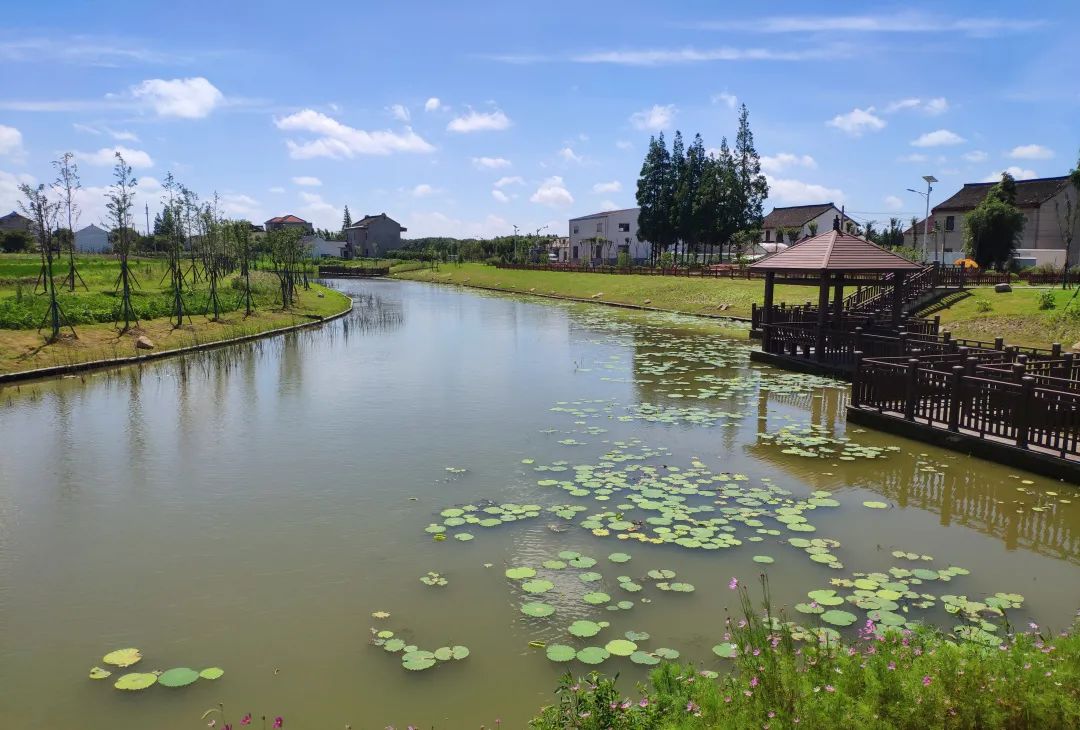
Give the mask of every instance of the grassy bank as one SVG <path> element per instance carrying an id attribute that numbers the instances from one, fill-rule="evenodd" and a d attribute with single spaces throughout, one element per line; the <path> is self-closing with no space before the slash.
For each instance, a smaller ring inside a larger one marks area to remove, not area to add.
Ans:
<path id="1" fill-rule="evenodd" d="M 1080 625 L 1056 636 L 1033 625 L 1021 633 L 1011 633 L 1002 613 L 1003 632 L 987 641 L 964 641 L 927 628 L 914 631 L 866 624 L 852 643 L 797 641 L 782 620 L 753 610 L 743 589 L 743 619 L 729 621 L 725 641 L 713 649 L 719 655 L 733 657 L 734 667 L 724 676 L 674 664 L 660 666 L 651 674 L 649 684 L 628 695 L 611 679 L 593 674 L 576 680 L 569 673 L 558 688 L 556 703 L 544 709 L 531 725 L 542 730 L 618 730 L 731 728 L 752 730 L 859 728 L 1060 728 L 1080 726 Z"/>
<path id="2" fill-rule="evenodd" d="M 127 357 L 176 349 L 263 333 L 333 315 L 348 310 L 349 298 L 338 292 L 314 284 L 310 290 L 301 290 L 297 304 L 287 312 L 272 304 L 260 305 L 251 316 L 245 317 L 242 310 L 232 310 L 215 322 L 201 314 L 193 314 L 182 328 L 174 328 L 171 319 L 161 317 L 142 320 L 128 332 L 121 335 L 113 322 L 76 325 L 77 337 L 72 337 L 68 329 L 58 342 L 46 344 L 43 336 L 34 329 L 0 329 L 0 375 L 48 367 Z M 147 336 L 154 344 L 153 350 L 139 350 L 134 346 L 139 335 Z M 223 295 L 235 299 L 235 292 L 227 292 Z"/>
<path id="3" fill-rule="evenodd" d="M 957 336 L 973 339 L 989 340 L 1002 336 L 1008 344 L 1047 347 L 1053 342 L 1059 342 L 1067 349 L 1080 340 L 1080 296 L 1066 309 L 1075 291 L 1044 287 L 1014 286 L 1011 293 L 995 293 L 992 287 L 982 287 L 970 290 L 970 295 L 938 313 L 941 317 L 943 325 Z M 1040 309 L 1041 299 L 1048 292 L 1053 299 L 1054 307 L 1045 309 Z"/>
<path id="4" fill-rule="evenodd" d="M 698 278 L 681 278 L 665 276 L 621 275 L 502 269 L 482 264 L 467 263 L 458 265 L 444 263 L 438 270 L 424 269 L 393 272 L 396 277 L 429 282 L 475 286 L 521 293 L 534 293 L 650 307 L 694 314 L 719 314 L 749 318 L 752 303 L 763 301 L 764 281 L 759 279 L 754 280 Z M 777 288 L 776 301 L 803 302 L 817 293 L 809 287 L 781 286 Z"/>

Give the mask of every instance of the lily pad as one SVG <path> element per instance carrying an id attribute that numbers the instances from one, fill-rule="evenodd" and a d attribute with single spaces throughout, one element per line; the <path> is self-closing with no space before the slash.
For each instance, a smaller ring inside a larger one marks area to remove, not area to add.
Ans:
<path id="1" fill-rule="evenodd" d="M 887 503 L 879 501 L 865 501 L 861 504 L 865 507 L 873 509 L 886 509 L 890 506 Z"/>
<path id="2" fill-rule="evenodd" d="M 631 556 L 627 554 L 619 552 L 609 554 L 608 558 L 611 562 L 618 563 L 625 563 L 631 560 Z"/>
<path id="3" fill-rule="evenodd" d="M 527 592 L 533 594 L 546 592 L 554 588 L 554 584 L 552 582 L 542 579 L 536 579 L 534 580 L 527 581 L 521 585 L 522 589 Z"/>
<path id="4" fill-rule="evenodd" d="M 582 598 L 583 601 L 592 605 L 600 605 L 608 603 L 611 598 L 608 594 L 601 592 L 591 592 L 585 594 Z"/>
<path id="5" fill-rule="evenodd" d="M 395 638 L 386 641 L 383 645 L 383 649 L 388 652 L 393 653 L 403 650 L 406 646 L 405 640 Z"/>
<path id="6" fill-rule="evenodd" d="M 111 676 L 112 672 L 103 668 L 95 666 L 89 672 L 89 678 L 94 680 L 104 679 Z"/>
<path id="7" fill-rule="evenodd" d="M 652 666 L 660 663 L 661 660 L 659 656 L 642 651 L 635 651 L 630 655 L 630 659 L 633 663 L 646 666 Z"/>
<path id="8" fill-rule="evenodd" d="M 593 665 L 599 664 L 609 658 L 610 654 L 606 649 L 599 647 L 586 647 L 577 652 L 576 658 L 583 663 Z"/>
<path id="9" fill-rule="evenodd" d="M 452 648 L 452 659 L 457 660 L 462 660 L 468 657 L 471 653 L 468 647 L 461 645 L 454 645 Z"/>
<path id="10" fill-rule="evenodd" d="M 145 689 L 156 683 L 158 679 L 157 675 L 152 673 L 130 673 L 122 676 L 114 683 L 114 687 L 120 690 L 131 691 L 135 691 Z"/>
<path id="11" fill-rule="evenodd" d="M 217 667 L 212 667 L 201 670 L 199 673 L 200 678 L 208 680 L 215 680 L 223 676 L 224 670 Z"/>
<path id="12" fill-rule="evenodd" d="M 132 648 L 113 650 L 103 657 L 103 662 L 120 667 L 127 667 L 136 663 L 142 659 L 141 653 L 138 649 Z"/>
<path id="13" fill-rule="evenodd" d="M 655 650 L 653 653 L 660 658 L 668 660 L 674 660 L 679 658 L 680 652 L 674 649 L 662 647 Z"/>
<path id="14" fill-rule="evenodd" d="M 775 562 L 773 558 L 769 556 L 763 555 L 756 555 L 752 558 L 754 562 L 764 564 L 771 564 Z"/>
<path id="15" fill-rule="evenodd" d="M 439 661 L 449 661 L 452 657 L 452 649 L 449 647 L 440 647 L 433 652 L 435 659 Z"/>
<path id="16" fill-rule="evenodd" d="M 630 656 L 638 647 L 635 642 L 625 639 L 615 639 L 608 642 L 605 646 L 606 651 L 615 656 Z"/>
<path id="17" fill-rule="evenodd" d="M 586 638 L 596 635 L 601 629 L 600 625 L 594 622 L 586 620 L 577 620 L 571 624 L 568 630 L 571 635 L 582 638 Z"/>
<path id="18" fill-rule="evenodd" d="M 515 567 L 506 570 L 505 573 L 506 577 L 515 580 L 521 580 L 534 577 L 536 573 L 535 569 L 528 567 Z"/>
<path id="19" fill-rule="evenodd" d="M 627 631 L 624 635 L 628 640 L 637 642 L 638 641 L 644 641 L 650 639 L 650 634 L 646 632 L 640 631 Z"/>
<path id="20" fill-rule="evenodd" d="M 857 618 L 854 614 L 842 610 L 834 609 L 825 612 L 820 616 L 821 620 L 836 626 L 848 626 L 855 622 Z"/>
<path id="21" fill-rule="evenodd" d="M 574 648 L 566 645 L 556 644 L 551 644 L 546 649 L 546 654 L 548 659 L 555 662 L 567 662 L 573 660 L 576 656 L 577 652 Z"/>
<path id="22" fill-rule="evenodd" d="M 541 602 L 530 602 L 523 604 L 520 608 L 522 614 L 533 617 L 544 617 L 549 616 L 555 612 L 555 608 L 549 604 Z"/>
<path id="23" fill-rule="evenodd" d="M 158 683 L 167 687 L 181 687 L 189 685 L 197 681 L 199 677 L 199 673 L 192 669 L 184 667 L 180 667 L 167 670 L 158 677 Z"/>
<path id="24" fill-rule="evenodd" d="M 402 667 L 411 671 L 421 671 L 430 668 L 436 664 L 435 654 L 433 652 L 421 650 L 417 650 L 403 655 L 402 660 Z"/>
<path id="25" fill-rule="evenodd" d="M 713 653 L 722 658 L 733 658 L 737 655 L 738 649 L 736 645 L 730 642 L 726 642 L 714 646 L 712 649 Z"/>

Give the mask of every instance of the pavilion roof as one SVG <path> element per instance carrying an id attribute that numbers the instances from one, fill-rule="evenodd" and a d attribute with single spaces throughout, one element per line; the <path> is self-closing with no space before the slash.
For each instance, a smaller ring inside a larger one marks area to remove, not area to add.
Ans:
<path id="1" fill-rule="evenodd" d="M 835 230 L 830 230 L 824 233 L 804 239 L 783 250 L 758 260 L 750 265 L 750 269 L 761 271 L 800 272 L 876 272 L 919 271 L 922 266 L 855 235 Z"/>

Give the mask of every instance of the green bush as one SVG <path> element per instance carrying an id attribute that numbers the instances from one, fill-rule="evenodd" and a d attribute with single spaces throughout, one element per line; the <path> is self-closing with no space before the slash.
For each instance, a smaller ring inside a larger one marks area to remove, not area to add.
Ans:
<path id="1" fill-rule="evenodd" d="M 735 650 L 734 667 L 725 675 L 670 663 L 658 667 L 634 697 L 622 694 L 615 679 L 592 674 L 577 680 L 567 673 L 556 690 L 556 701 L 532 721 L 532 727 L 544 730 L 749 729 L 923 728 L 1080 728 L 1080 622 L 1070 632 L 1053 635 L 1032 624 L 1030 632 L 1014 634 L 1006 622 L 1006 634 L 988 644 L 955 639 L 930 628 L 904 629 L 866 624 L 855 641 L 844 644 L 823 635 L 823 640 L 797 641 L 789 624 L 771 614 L 766 599 L 763 614 L 755 611 L 745 590 L 741 589 L 744 619 L 728 622 L 722 653 Z"/>
<path id="2" fill-rule="evenodd" d="M 1038 306 L 1040 310 L 1047 310 L 1054 309 L 1056 305 L 1054 295 L 1051 290 L 1044 290 L 1039 294 L 1038 301 Z"/>
<path id="3" fill-rule="evenodd" d="M 631 260 L 630 255 L 627 251 L 623 251 L 618 254 L 617 259 L 617 266 L 620 268 L 629 268 L 631 265 Z"/>
<path id="4" fill-rule="evenodd" d="M 985 313 L 993 311 L 993 306 L 988 300 L 980 298 L 976 300 L 975 304 L 975 308 L 977 312 L 981 313 Z"/>

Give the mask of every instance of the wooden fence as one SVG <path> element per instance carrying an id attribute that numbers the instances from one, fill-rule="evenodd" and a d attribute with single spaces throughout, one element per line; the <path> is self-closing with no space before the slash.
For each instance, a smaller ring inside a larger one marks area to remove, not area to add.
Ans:
<path id="1" fill-rule="evenodd" d="M 321 265 L 317 268 L 319 277 L 342 278 L 369 278 L 380 277 L 389 275 L 390 271 L 389 267 L 351 267 L 341 266 Z"/>

